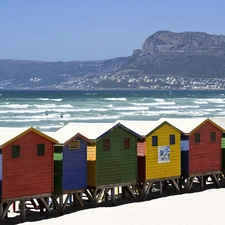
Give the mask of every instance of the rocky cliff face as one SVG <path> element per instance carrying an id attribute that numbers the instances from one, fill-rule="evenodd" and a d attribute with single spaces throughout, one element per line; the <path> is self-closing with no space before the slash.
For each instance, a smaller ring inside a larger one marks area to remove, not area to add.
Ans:
<path id="1" fill-rule="evenodd" d="M 219 52 L 224 54 L 225 46 L 225 36 L 223 35 L 210 35 L 206 33 L 200 32 L 191 32 L 175 33 L 168 31 L 159 31 L 157 32 L 146 39 L 142 46 L 142 54 L 144 54 L 148 53 L 152 54 L 160 52 L 162 53 L 175 52 L 183 53 L 184 52 L 210 52 L 210 51 L 214 52 L 215 50 Z"/>
<path id="2" fill-rule="evenodd" d="M 142 46 L 142 49 L 134 51 L 132 55 L 126 63 L 120 69 L 140 70 L 142 75 L 152 75 L 156 76 L 165 75 L 173 75 L 177 76 L 205 78 L 225 77 L 225 35 L 212 35 L 201 32 L 190 32 L 176 33 L 168 31 L 159 31 L 146 39 Z"/>

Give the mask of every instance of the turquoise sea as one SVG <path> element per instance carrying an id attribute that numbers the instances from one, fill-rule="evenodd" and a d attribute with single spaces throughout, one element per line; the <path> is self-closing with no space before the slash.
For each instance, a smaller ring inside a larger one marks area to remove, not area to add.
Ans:
<path id="1" fill-rule="evenodd" d="M 70 122 L 114 122 L 117 120 L 156 120 L 162 117 L 170 118 L 195 117 L 202 117 L 225 116 L 225 90 L 199 91 L 156 91 L 149 91 L 145 90 L 141 91 L 127 91 L 117 90 L 85 91 L 45 90 L 37 91 L 25 90 L 21 91 L 5 90 L 0 90 L 0 127 L 28 127 L 32 126 L 42 131 L 53 131 Z"/>

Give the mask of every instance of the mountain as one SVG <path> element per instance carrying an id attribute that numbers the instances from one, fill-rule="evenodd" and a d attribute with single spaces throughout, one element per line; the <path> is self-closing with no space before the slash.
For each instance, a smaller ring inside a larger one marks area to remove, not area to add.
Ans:
<path id="1" fill-rule="evenodd" d="M 141 49 L 134 50 L 132 55 L 128 57 L 120 57 L 112 59 L 95 61 L 47 62 L 23 60 L 0 60 L 0 88 L 5 89 L 91 89 L 114 88 L 131 88 L 129 89 L 146 88 L 155 89 L 160 88 L 191 89 L 199 82 L 205 85 L 197 86 L 204 88 L 225 88 L 225 35 L 212 35 L 202 32 L 188 32 L 176 33 L 169 31 L 158 31 L 147 38 L 144 42 Z"/>

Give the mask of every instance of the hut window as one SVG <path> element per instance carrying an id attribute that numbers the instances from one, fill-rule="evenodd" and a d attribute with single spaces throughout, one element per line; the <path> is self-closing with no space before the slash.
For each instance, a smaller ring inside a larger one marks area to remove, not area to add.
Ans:
<path id="1" fill-rule="evenodd" d="M 170 145 L 176 144 L 175 143 L 175 135 L 170 135 Z"/>
<path id="2" fill-rule="evenodd" d="M 103 150 L 110 150 L 110 139 L 103 139 Z"/>
<path id="3" fill-rule="evenodd" d="M 125 138 L 123 139 L 124 143 L 123 141 L 124 145 L 124 149 L 129 149 L 130 147 L 130 138 Z"/>
<path id="4" fill-rule="evenodd" d="M 222 137 L 225 137 L 225 133 L 222 133 Z"/>
<path id="5" fill-rule="evenodd" d="M 215 142 L 216 140 L 216 132 L 211 132 L 211 136 L 210 139 L 211 137 L 211 142 Z"/>
<path id="6" fill-rule="evenodd" d="M 200 141 L 200 133 L 198 132 L 194 134 L 194 139 L 195 143 L 199 143 Z"/>
<path id="7" fill-rule="evenodd" d="M 80 141 L 78 140 L 74 140 L 70 142 L 69 145 L 69 149 L 72 150 L 79 149 L 80 147 Z"/>
<path id="8" fill-rule="evenodd" d="M 43 144 L 37 144 L 37 156 L 41 156 L 45 155 L 45 145 Z"/>
<path id="9" fill-rule="evenodd" d="M 20 156 L 20 146 L 18 145 L 13 145 L 12 148 L 12 158 L 19 158 Z"/>
<path id="10" fill-rule="evenodd" d="M 152 136 L 152 146 L 158 146 L 158 136 Z"/>

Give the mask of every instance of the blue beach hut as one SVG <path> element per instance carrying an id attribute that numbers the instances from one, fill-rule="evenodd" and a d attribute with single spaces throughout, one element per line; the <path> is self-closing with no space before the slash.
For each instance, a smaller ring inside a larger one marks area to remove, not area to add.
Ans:
<path id="1" fill-rule="evenodd" d="M 59 208 L 62 215 L 69 199 L 71 200 L 73 195 L 73 200 L 74 204 L 78 202 L 81 208 L 83 208 L 82 194 L 87 186 L 87 145 L 92 145 L 93 143 L 91 140 L 79 133 L 73 133 L 73 131 L 67 132 L 63 132 L 62 133 L 60 129 L 55 132 L 48 133 L 49 136 L 54 137 L 60 143 L 54 146 L 54 192 L 52 197 L 53 201 L 57 208 Z M 63 195 L 66 194 L 67 196 L 63 203 Z M 58 203 L 57 198 L 60 198 Z"/>

